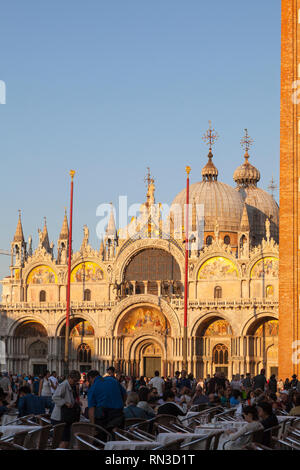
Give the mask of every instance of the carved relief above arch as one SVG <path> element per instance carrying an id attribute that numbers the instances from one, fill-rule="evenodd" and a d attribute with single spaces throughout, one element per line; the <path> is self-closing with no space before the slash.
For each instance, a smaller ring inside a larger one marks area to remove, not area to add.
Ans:
<path id="1" fill-rule="evenodd" d="M 46 332 L 46 336 L 50 336 L 49 327 L 42 316 L 38 315 L 33 316 L 27 315 L 23 315 L 25 316 L 20 316 L 19 318 L 12 322 L 8 329 L 8 336 L 15 336 L 16 333 L 18 329 L 19 329 L 24 325 L 29 324 L 27 325 L 33 324 L 37 324 L 41 325 L 42 330 L 40 330 Z"/>
<path id="2" fill-rule="evenodd" d="M 246 321 L 242 327 L 241 332 L 241 336 L 245 336 L 249 334 L 257 327 L 266 321 L 271 321 L 275 320 L 278 321 L 278 313 L 272 312 L 262 311 L 264 312 L 259 312 Z"/>
<path id="3" fill-rule="evenodd" d="M 114 278 L 118 283 L 122 282 L 124 272 L 127 266 L 133 257 L 140 251 L 151 248 L 155 249 L 161 249 L 165 251 L 173 256 L 177 262 L 179 266 L 181 274 L 181 279 L 184 279 L 184 256 L 182 251 L 172 243 L 167 240 L 161 239 L 141 239 L 135 241 L 126 247 L 120 254 L 117 258 L 114 265 Z"/>
<path id="4" fill-rule="evenodd" d="M 144 306 L 153 307 L 160 311 L 166 318 L 170 324 L 172 336 L 179 336 L 181 329 L 179 319 L 176 313 L 170 306 L 166 301 L 156 296 L 148 294 L 144 294 L 140 295 L 135 295 L 125 298 L 112 309 L 110 317 L 106 327 L 107 335 L 116 335 L 118 330 L 119 324 L 122 319 L 132 308 L 137 307 L 142 307 Z"/>
<path id="5" fill-rule="evenodd" d="M 90 315 L 86 313 L 78 313 L 80 314 L 72 315 L 69 320 L 75 319 L 87 321 L 91 326 L 94 330 L 96 336 L 97 333 L 97 326 L 95 323 L 95 319 Z M 57 322 L 55 327 L 54 336 L 58 336 L 57 337 L 61 336 L 62 331 L 65 325 L 66 318 L 66 314 L 62 314 Z M 71 329 L 70 332 L 71 334 Z"/>

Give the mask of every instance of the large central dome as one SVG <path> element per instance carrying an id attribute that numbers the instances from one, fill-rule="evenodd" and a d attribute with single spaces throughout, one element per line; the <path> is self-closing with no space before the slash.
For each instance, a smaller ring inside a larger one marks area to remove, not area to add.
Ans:
<path id="1" fill-rule="evenodd" d="M 216 181 L 204 181 L 195 183 L 190 186 L 190 204 L 203 204 L 204 208 L 204 231 L 214 231 L 216 221 L 218 221 L 220 231 L 224 232 L 231 231 L 237 232 L 239 229 L 243 210 L 244 202 L 240 193 L 235 189 L 224 183 Z M 183 189 L 175 198 L 172 204 L 180 204 L 183 209 L 186 202 L 186 189 Z"/>

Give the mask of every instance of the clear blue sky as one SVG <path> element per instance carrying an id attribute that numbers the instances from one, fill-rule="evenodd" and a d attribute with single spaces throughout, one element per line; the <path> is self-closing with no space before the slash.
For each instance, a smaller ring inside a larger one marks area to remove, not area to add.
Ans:
<path id="1" fill-rule="evenodd" d="M 0 20 L 0 42 L 1 46 L 0 79 L 7 83 L 7 104 L 0 105 L 1 215 L 0 248 L 8 250 L 16 227 L 18 209 L 22 209 L 23 226 L 26 240 L 31 233 L 36 246 L 38 227 L 42 227 L 43 217 L 47 216 L 49 235 L 55 244 L 62 224 L 64 207 L 69 205 L 69 169 L 76 169 L 74 219 L 74 248 L 78 249 L 82 236 L 82 225 L 89 224 L 91 245 L 100 246 L 95 231 L 97 220 L 95 213 L 97 205 L 103 202 L 117 202 L 118 196 L 127 194 L 131 204 L 145 200 L 144 176 L 148 165 L 156 178 L 156 201 L 169 203 L 185 185 L 185 164 L 192 166 L 191 181 L 201 180 L 201 169 L 206 162 L 207 148 L 201 138 L 211 119 L 220 136 L 214 151 L 214 162 L 219 170 L 219 179 L 231 185 L 233 171 L 242 162 L 241 136 L 246 126 L 255 141 L 250 161 L 260 169 L 262 176 L 261 187 L 266 189 L 273 174 L 278 184 L 279 158 L 280 63 L 280 0 L 253 0 L 249 3 L 238 0 L 187 0 L 63 0 L 2 2 Z M 0 276 L 8 274 L 9 258 L 0 255 Z"/>

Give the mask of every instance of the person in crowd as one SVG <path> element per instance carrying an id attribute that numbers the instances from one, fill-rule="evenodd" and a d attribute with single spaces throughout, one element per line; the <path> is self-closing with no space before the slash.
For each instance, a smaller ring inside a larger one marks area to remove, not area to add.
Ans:
<path id="1" fill-rule="evenodd" d="M 234 390 L 238 390 L 240 393 L 242 385 L 241 379 L 239 374 L 236 374 L 233 378 L 230 384 L 233 391 Z"/>
<path id="2" fill-rule="evenodd" d="M 139 395 L 135 392 L 131 392 L 127 395 L 126 406 L 124 409 L 124 413 L 125 419 L 135 418 L 148 419 L 147 416 L 146 412 L 141 408 L 137 406 L 139 399 Z"/>
<path id="3" fill-rule="evenodd" d="M 300 393 L 297 392 L 293 394 L 293 399 L 292 397 L 293 405 L 294 405 L 291 409 L 289 413 L 291 416 L 295 416 L 300 417 Z"/>
<path id="4" fill-rule="evenodd" d="M 98 371 L 89 371 L 88 374 L 89 380 L 91 384 L 88 394 L 88 410 L 90 422 L 97 424 L 104 428 L 109 432 L 112 432 L 114 428 L 124 428 L 124 414 L 123 410 L 126 397 L 126 391 L 120 383 L 112 376 L 102 377 Z"/>
<path id="5" fill-rule="evenodd" d="M 232 394 L 229 401 L 231 407 L 232 406 L 236 406 L 240 404 L 241 402 L 241 392 L 238 390 L 237 389 L 233 389 Z"/>
<path id="6" fill-rule="evenodd" d="M 106 376 L 113 377 L 114 379 L 115 375 L 115 367 L 111 366 L 107 368 L 106 372 Z"/>
<path id="7" fill-rule="evenodd" d="M 178 389 L 179 389 L 180 375 L 180 371 L 176 371 L 174 376 L 172 380 L 172 388 L 175 387 Z"/>
<path id="8" fill-rule="evenodd" d="M 288 390 L 282 390 L 280 393 L 280 398 L 279 396 L 280 404 L 280 408 L 284 411 L 288 413 L 289 413 L 292 407 L 292 404 L 290 398 L 290 394 Z"/>
<path id="9" fill-rule="evenodd" d="M 263 392 L 265 389 L 267 381 L 265 375 L 265 369 L 261 369 L 260 374 L 256 375 L 253 379 L 253 386 L 254 390 L 259 389 L 261 389 Z"/>
<path id="10" fill-rule="evenodd" d="M 182 408 L 185 413 L 189 407 L 190 409 L 191 397 L 192 392 L 189 388 L 185 387 L 181 389 L 180 395 L 180 399 L 179 404 Z"/>
<path id="11" fill-rule="evenodd" d="M 169 390 L 165 392 L 163 397 L 164 403 L 163 405 L 159 406 L 157 413 L 159 415 L 164 414 L 176 416 L 185 416 L 186 413 L 184 412 L 182 408 L 179 404 L 175 403 L 175 395 L 173 391 Z"/>
<path id="12" fill-rule="evenodd" d="M 277 393 L 277 382 L 275 374 L 272 374 L 268 382 L 268 388 L 271 393 Z"/>
<path id="13" fill-rule="evenodd" d="M 217 394 L 220 400 L 222 406 L 227 407 L 228 407 L 230 400 L 230 395 L 227 390 L 222 389 L 224 388 L 220 388 L 217 390 Z"/>
<path id="14" fill-rule="evenodd" d="M 295 373 L 292 377 L 292 379 L 290 383 L 290 388 L 293 389 L 297 389 L 298 381 L 297 376 Z"/>
<path id="15" fill-rule="evenodd" d="M 68 375 L 67 379 L 60 384 L 58 386 L 53 395 L 54 408 L 51 414 L 51 423 L 54 424 L 65 423 L 65 426 L 61 442 L 59 446 L 61 448 L 69 448 L 71 426 L 73 422 L 79 421 L 80 417 L 80 411 L 79 398 L 76 385 L 79 383 L 81 377 L 79 372 L 76 370 L 72 370 Z"/>
<path id="16" fill-rule="evenodd" d="M 37 376 L 35 376 L 33 380 L 32 388 L 32 392 L 36 395 L 38 396 L 39 394 L 39 386 L 41 378 Z"/>
<path id="17" fill-rule="evenodd" d="M 284 390 L 290 390 L 291 386 L 290 382 L 288 378 L 286 378 L 284 384 Z"/>
<path id="18" fill-rule="evenodd" d="M 51 382 L 49 381 L 50 373 L 47 369 L 39 385 L 39 396 L 45 398 L 46 408 L 50 409 L 50 414 L 52 411 L 54 406 L 53 403 L 52 399 Z"/>
<path id="19" fill-rule="evenodd" d="M 202 387 L 198 384 L 196 387 L 195 393 L 194 394 L 191 400 L 190 404 L 191 406 L 198 405 L 203 405 L 208 404 L 209 400 L 207 395 L 205 395 Z"/>
<path id="20" fill-rule="evenodd" d="M 8 413 L 9 409 L 12 405 L 9 405 L 7 399 L 7 393 L 4 392 L 2 388 L 0 388 L 0 416 L 1 418 L 4 414 Z"/>
<path id="21" fill-rule="evenodd" d="M 53 395 L 58 386 L 58 381 L 56 371 L 53 371 L 50 376 L 49 379 L 51 391 L 52 395 Z"/>
<path id="22" fill-rule="evenodd" d="M 135 387 L 135 391 L 137 391 L 138 392 L 141 387 L 146 387 L 147 385 L 146 381 L 144 376 L 141 376 L 136 382 Z"/>
<path id="23" fill-rule="evenodd" d="M 142 409 L 146 413 L 147 419 L 151 419 L 151 418 L 155 417 L 155 414 L 152 407 L 150 403 L 151 391 L 146 387 L 141 387 L 138 392 L 139 400 L 137 406 Z"/>
<path id="24" fill-rule="evenodd" d="M 284 389 L 284 383 L 282 379 L 279 379 L 278 383 L 277 387 L 278 385 L 278 390 L 279 392 Z"/>
<path id="25" fill-rule="evenodd" d="M 162 397 L 165 390 L 165 383 L 162 377 L 161 378 L 158 370 L 156 370 L 154 374 L 154 377 L 150 380 L 149 385 L 151 387 L 155 387 L 157 390 L 159 398 Z"/>
<path id="26" fill-rule="evenodd" d="M 194 394 L 197 384 L 197 380 L 195 379 L 193 374 L 191 373 L 189 374 L 188 375 L 188 380 L 190 381 L 191 387 L 191 393 Z"/>
<path id="27" fill-rule="evenodd" d="M 251 442 L 252 437 L 251 435 L 247 436 L 246 434 L 253 432 L 258 431 L 263 429 L 263 425 L 259 422 L 257 408 L 254 406 L 246 406 L 243 410 L 243 417 L 247 423 L 237 431 L 230 430 L 226 431 L 226 435 L 227 433 L 229 438 L 228 444 L 225 444 L 225 448 L 229 450 L 239 450 Z"/>
<path id="28" fill-rule="evenodd" d="M 8 374 L 9 373 L 5 372 L 2 374 L 0 371 L 0 388 L 2 388 L 3 392 L 5 392 L 7 395 L 7 400 L 10 400 L 12 392 L 11 382 L 8 376 Z"/>
<path id="29" fill-rule="evenodd" d="M 30 386 L 26 385 L 19 388 L 18 410 L 19 412 L 19 417 L 21 417 L 32 414 L 35 415 L 45 414 L 46 405 L 47 401 L 45 397 L 38 396 L 32 393 Z"/>
<path id="30" fill-rule="evenodd" d="M 255 392 L 253 390 L 249 390 L 247 394 L 246 400 L 246 404 L 249 406 L 251 406 L 255 404 Z"/>
<path id="31" fill-rule="evenodd" d="M 180 378 L 178 386 L 180 392 L 184 387 L 188 387 L 186 388 L 191 389 L 191 382 L 187 376 L 187 372 L 186 370 L 182 370 L 181 374 L 181 378 Z"/>
<path id="32" fill-rule="evenodd" d="M 242 381 L 242 385 L 243 389 L 246 391 L 246 395 L 252 388 L 252 384 L 251 375 L 250 373 L 246 373 L 246 375 L 244 379 Z"/>
<path id="33" fill-rule="evenodd" d="M 259 418 L 260 418 L 260 421 L 264 428 L 266 430 L 278 425 L 278 421 L 270 403 L 266 402 L 260 402 L 257 406 Z M 263 433 L 262 444 L 270 448 L 272 434 L 271 436 L 271 431 L 268 431 Z"/>

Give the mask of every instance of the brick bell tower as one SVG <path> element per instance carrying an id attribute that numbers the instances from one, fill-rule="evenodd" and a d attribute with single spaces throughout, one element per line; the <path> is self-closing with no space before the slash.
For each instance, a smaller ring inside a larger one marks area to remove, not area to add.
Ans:
<path id="1" fill-rule="evenodd" d="M 280 132 L 280 239 L 279 256 L 280 260 L 279 267 L 279 378 L 285 379 L 293 374 L 297 374 L 300 380 L 300 269 L 300 0 L 282 0 L 282 21 L 281 58 L 281 109 Z"/>

